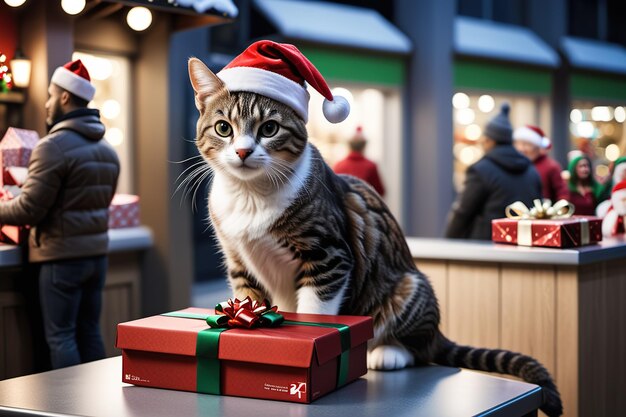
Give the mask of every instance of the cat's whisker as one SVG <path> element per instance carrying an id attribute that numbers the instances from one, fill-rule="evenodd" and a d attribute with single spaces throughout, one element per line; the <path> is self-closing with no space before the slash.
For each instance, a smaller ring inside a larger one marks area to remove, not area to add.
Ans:
<path id="1" fill-rule="evenodd" d="M 180 206 L 182 207 L 183 202 L 188 196 L 190 192 L 201 177 L 212 174 L 212 170 L 208 166 L 204 166 L 195 169 L 189 176 L 185 178 L 177 188 L 174 193 L 175 194 L 180 188 L 184 186 L 184 189 L 180 201 Z"/>
<path id="2" fill-rule="evenodd" d="M 279 187 L 278 181 L 280 181 L 280 184 L 284 185 L 289 182 L 289 178 L 283 173 L 275 167 L 271 165 L 267 166 L 271 171 L 271 173 L 269 173 L 276 181 L 275 183 L 277 188 Z M 277 173 L 282 175 L 282 177 L 271 175 L 273 173 Z"/>
<path id="3" fill-rule="evenodd" d="M 197 185 L 192 197 L 193 204 L 192 207 L 192 212 L 194 212 L 195 213 L 197 209 L 196 204 L 196 196 L 197 192 L 200 188 L 204 181 L 206 179 L 211 175 L 211 171 L 209 170 L 203 174 L 199 181 L 197 181 Z"/>
<path id="4" fill-rule="evenodd" d="M 201 182 L 206 175 L 211 172 L 210 169 L 208 169 L 204 167 L 200 168 L 199 168 L 197 173 L 195 173 L 192 180 L 188 182 L 184 195 L 186 196 L 196 187 L 199 182 Z"/>
<path id="5" fill-rule="evenodd" d="M 202 166 L 197 167 L 182 180 L 175 190 L 172 195 L 172 199 L 176 193 L 181 189 L 181 187 L 188 185 L 188 183 L 192 181 L 195 177 L 201 173 L 206 170 L 212 169 L 208 166 L 203 164 Z M 186 171 L 190 169 L 188 167 L 188 169 Z M 180 179 L 180 174 L 179 177 Z"/>
<path id="6" fill-rule="evenodd" d="M 193 169 L 201 165 L 205 164 L 206 163 L 202 160 L 194 163 L 188 167 L 186 168 L 179 174 L 174 183 L 176 184 L 182 176 L 184 176 L 188 171 Z"/>
<path id="7" fill-rule="evenodd" d="M 168 159 L 168 163 L 172 163 L 179 164 L 184 163 L 191 160 L 198 158 L 202 158 L 202 155 L 198 154 L 198 155 L 193 156 L 183 160 L 179 161 L 169 161 Z"/>
<path id="8" fill-rule="evenodd" d="M 301 178 L 300 177 L 295 170 L 284 162 L 277 160 L 272 161 L 274 162 L 280 167 L 284 168 L 291 174 L 293 178 L 297 179 L 300 183 L 302 187 L 302 188 L 307 194 L 310 200 L 312 197 L 309 190 L 306 186 L 306 185 L 305 181 Z M 289 180 L 289 179 L 286 174 L 285 175 L 282 171 L 278 171 L 282 174 Z"/>

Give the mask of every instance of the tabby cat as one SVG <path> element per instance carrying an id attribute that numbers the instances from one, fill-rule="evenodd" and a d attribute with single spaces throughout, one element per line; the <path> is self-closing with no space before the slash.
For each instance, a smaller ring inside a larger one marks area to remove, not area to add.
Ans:
<path id="1" fill-rule="evenodd" d="M 558 391 L 547 370 L 536 359 L 517 353 L 460 346 L 447 339 L 439 330 L 440 315 L 437 300 L 427 277 L 416 268 L 401 229 L 381 198 L 369 185 L 353 177 L 334 174 L 313 145 L 308 142 L 305 122 L 291 107 L 257 93 L 228 91 L 223 81 L 196 58 L 189 59 L 189 73 L 200 115 L 197 124 L 196 145 L 214 174 L 209 197 L 210 217 L 224 256 L 233 295 L 238 298 L 269 299 L 282 310 L 309 313 L 367 315 L 373 318 L 375 336 L 368 349 L 368 368 L 373 369 L 398 369 L 413 365 L 432 363 L 515 375 L 544 388 L 544 412 L 551 417 L 561 415 L 562 407 Z"/>

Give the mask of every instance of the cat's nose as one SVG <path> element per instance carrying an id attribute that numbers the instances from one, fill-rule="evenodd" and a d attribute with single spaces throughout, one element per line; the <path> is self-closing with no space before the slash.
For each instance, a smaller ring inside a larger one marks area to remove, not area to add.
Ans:
<path id="1" fill-rule="evenodd" d="M 241 149 L 236 149 L 235 151 L 241 160 L 244 161 L 249 155 L 253 153 L 253 150 L 248 148 L 239 148 Z"/>

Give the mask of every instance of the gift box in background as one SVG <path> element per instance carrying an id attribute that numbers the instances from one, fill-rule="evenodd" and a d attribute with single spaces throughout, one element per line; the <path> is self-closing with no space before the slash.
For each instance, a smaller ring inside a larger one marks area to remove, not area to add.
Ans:
<path id="1" fill-rule="evenodd" d="M 11 244 L 24 244 L 28 241 L 29 226 L 27 226 L 0 225 L 0 242 Z M 0 188 L 0 201 L 5 201 L 10 200 L 22 191 L 18 186 L 5 186 Z"/>
<path id="2" fill-rule="evenodd" d="M 11 166 L 4 169 L 3 174 L 3 181 L 5 186 L 16 186 L 21 187 L 25 182 L 28 176 L 28 168 L 26 167 Z"/>
<path id="3" fill-rule="evenodd" d="M 27 243 L 28 239 L 29 232 L 29 228 L 24 226 L 2 225 L 0 228 L 0 242 L 4 243 L 21 245 Z"/>
<path id="4" fill-rule="evenodd" d="M 10 127 L 0 142 L 0 171 L 3 175 L 0 175 L 0 181 L 4 181 L 4 174 L 7 168 L 12 167 L 27 167 L 33 149 L 36 145 L 39 139 L 38 133 L 32 130 L 21 129 Z"/>
<path id="5" fill-rule="evenodd" d="M 505 218 L 492 220 L 492 241 L 500 243 L 516 244 L 522 246 L 537 246 L 561 248 L 577 247 L 596 243 L 602 240 L 602 234 L 601 227 L 602 219 L 592 216 L 573 216 L 568 218 L 558 219 L 517 219 Z"/>
<path id="6" fill-rule="evenodd" d="M 109 208 L 109 228 L 116 228 L 135 227 L 140 225 L 139 210 L 139 197 L 135 195 L 125 194 L 115 194 Z"/>
<path id="7" fill-rule="evenodd" d="M 210 328 L 203 318 L 215 312 L 208 309 L 190 308 L 165 315 L 155 316 L 119 324 L 116 346 L 122 349 L 123 363 L 122 381 L 137 385 L 236 396 L 309 403 L 342 385 L 358 378 L 366 373 L 367 340 L 374 336 L 371 317 L 282 313 L 286 321 L 278 327 L 249 329 L 228 329 Z"/>

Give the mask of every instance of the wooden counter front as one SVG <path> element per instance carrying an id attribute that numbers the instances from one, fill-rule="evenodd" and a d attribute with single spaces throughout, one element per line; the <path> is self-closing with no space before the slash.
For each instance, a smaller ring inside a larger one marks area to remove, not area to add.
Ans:
<path id="1" fill-rule="evenodd" d="M 20 246 L 0 244 L 0 380 L 31 373 L 36 370 L 32 348 L 39 345 L 32 338 L 38 336 L 33 332 L 31 320 L 34 313 L 29 310 L 38 300 L 28 299 L 33 293 L 32 286 L 36 284 L 38 278 L 28 271 L 28 266 L 22 264 L 22 252 Z M 143 227 L 121 229 L 113 229 L 109 231 L 110 240 L 109 247 L 109 267 L 103 293 L 103 304 L 100 325 L 107 356 L 119 355 L 119 351 L 114 348 L 117 323 L 137 319 L 141 313 L 140 299 L 143 252 L 152 246 L 152 235 L 150 229 Z"/>
<path id="2" fill-rule="evenodd" d="M 626 271 L 626 242 L 622 239 L 613 239 L 597 245 L 576 249 L 529 248 L 481 242 L 409 238 L 408 242 L 418 268 L 430 278 L 440 303 L 443 333 L 458 343 L 482 347 L 507 349 L 532 355 L 545 365 L 555 378 L 564 403 L 565 416 L 619 416 L 626 407 Z"/>

